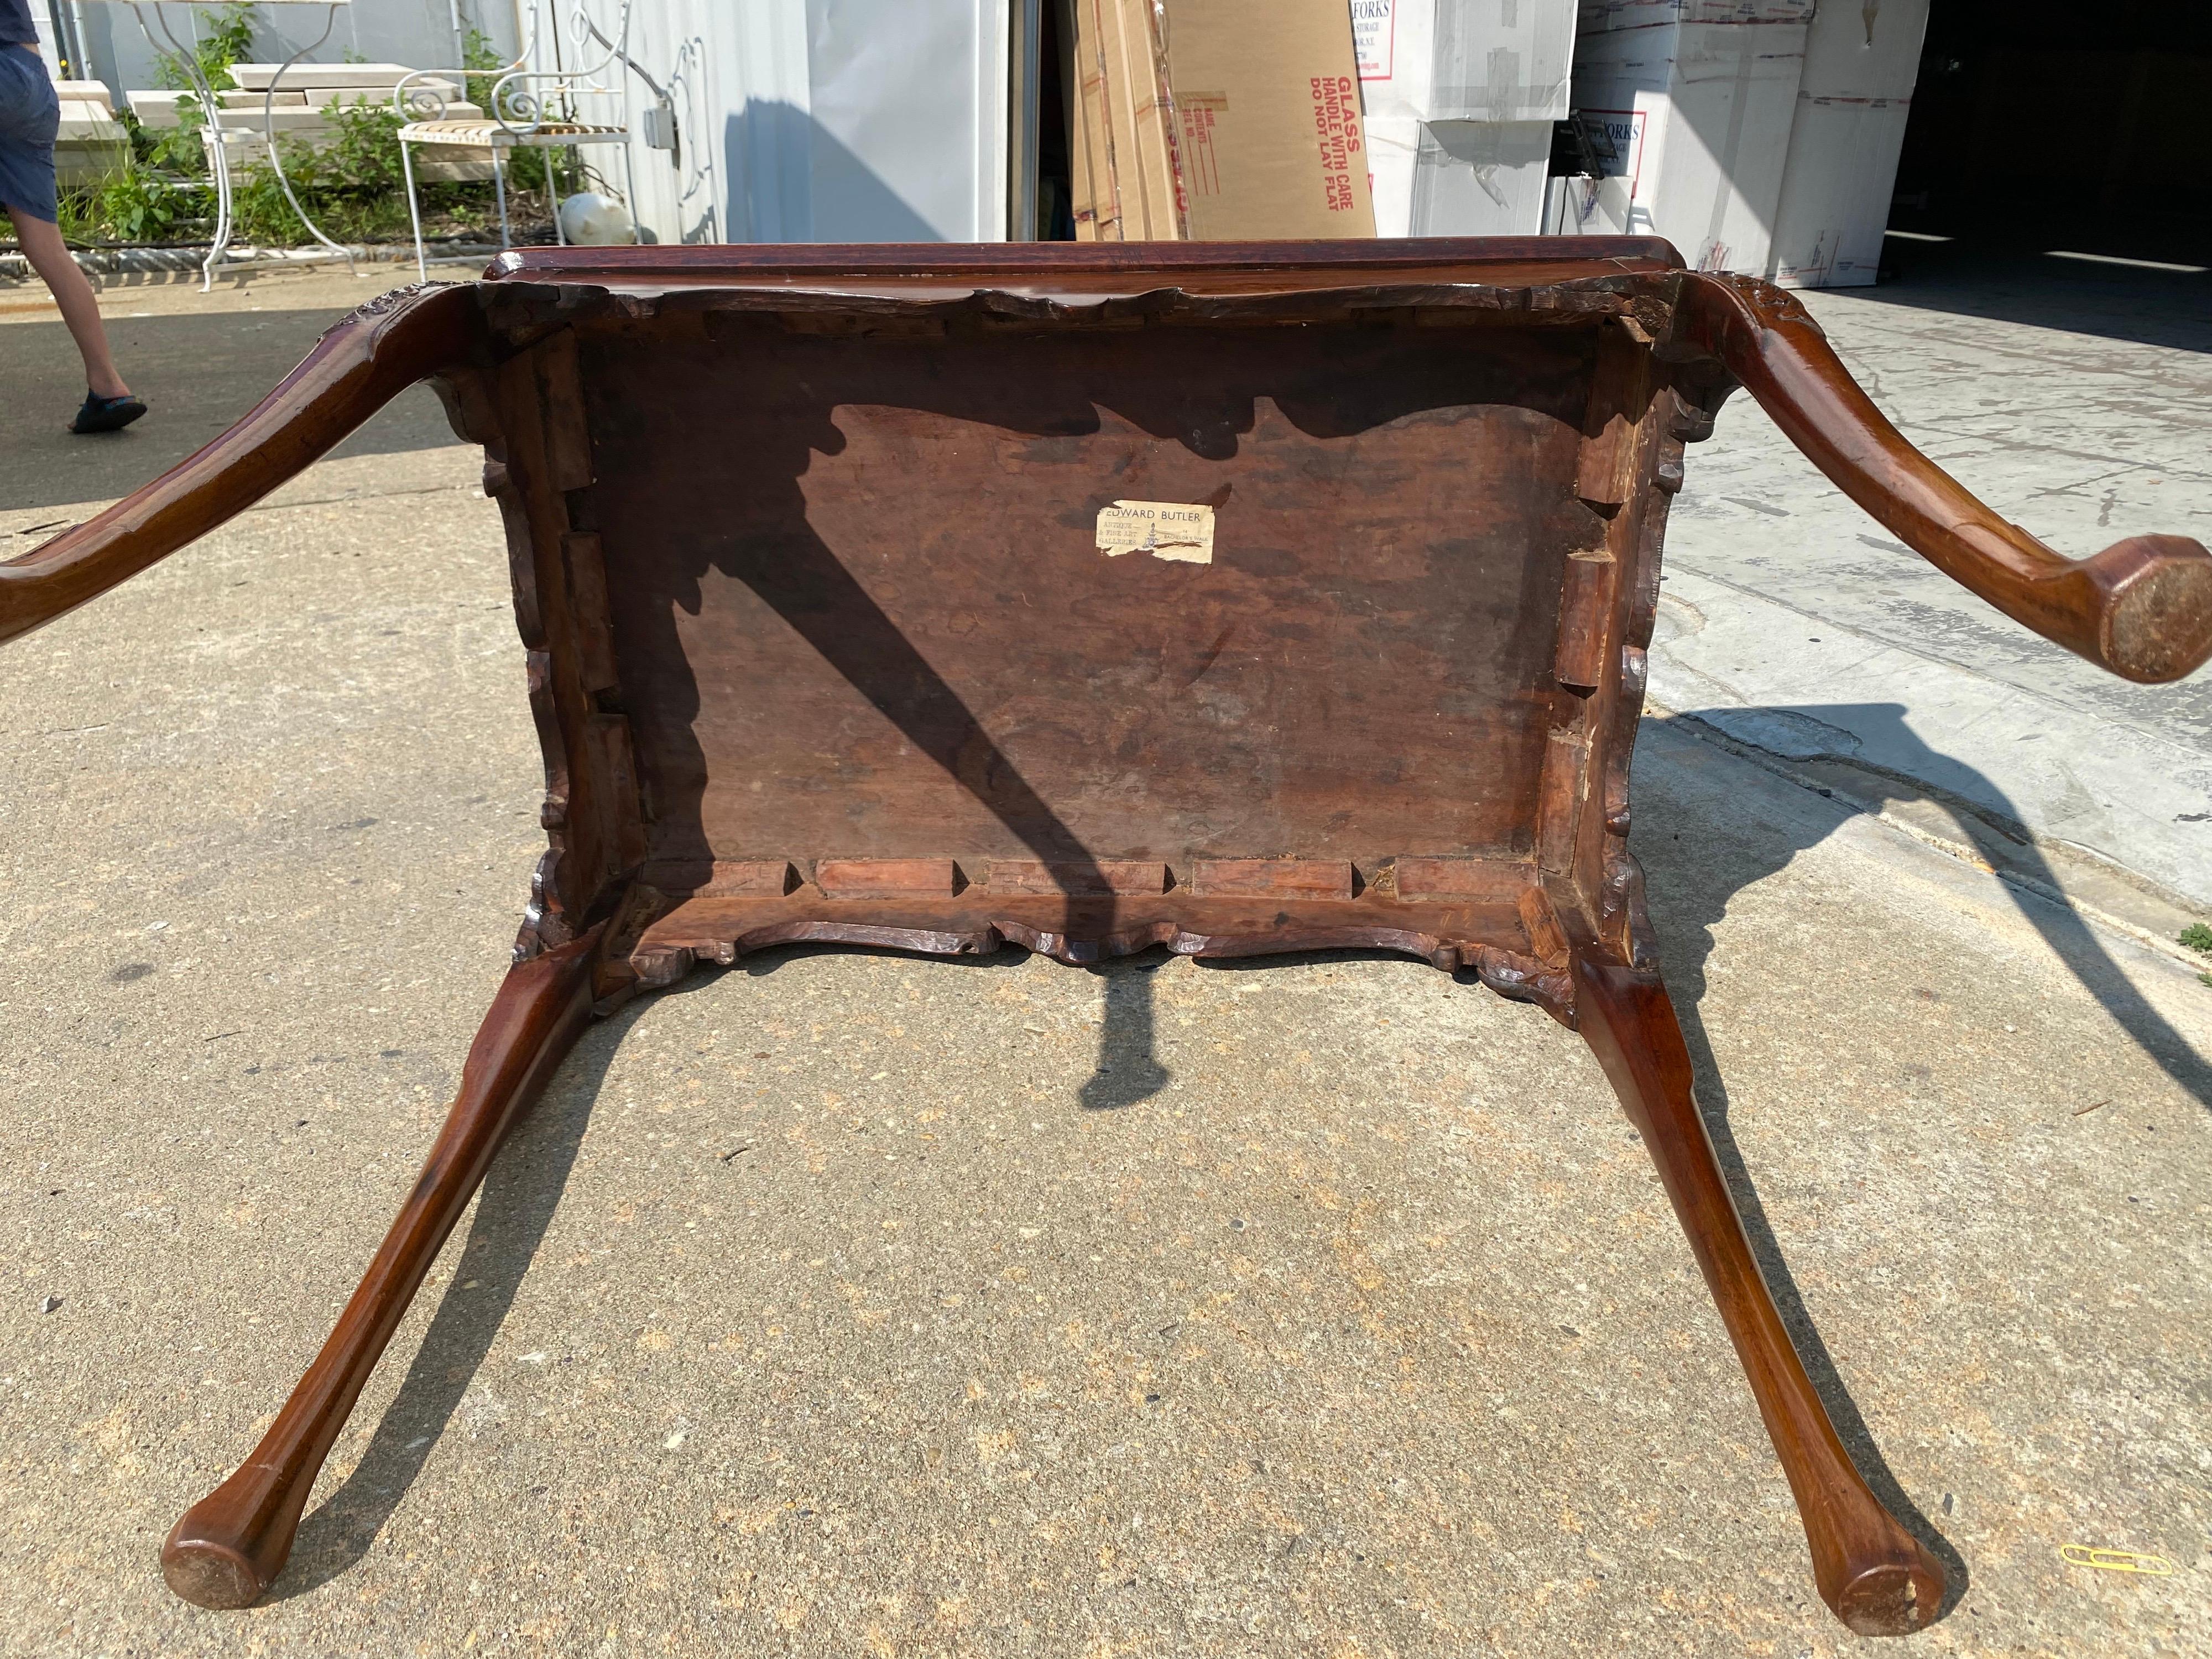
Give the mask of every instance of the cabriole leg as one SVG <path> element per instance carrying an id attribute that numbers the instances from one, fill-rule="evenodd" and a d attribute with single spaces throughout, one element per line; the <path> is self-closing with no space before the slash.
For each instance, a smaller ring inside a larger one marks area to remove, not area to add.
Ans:
<path id="1" fill-rule="evenodd" d="M 247 1607 L 266 1591 L 287 1561 L 307 1498 L 330 1448 L 442 1244 L 482 1181 L 507 1131 L 541 1090 L 589 1018 L 597 930 L 510 970 L 472 1043 L 455 1102 L 404 1206 L 324 1346 L 248 1462 L 179 1520 L 161 1552 L 165 1578 L 179 1597 L 211 1609 Z"/>
<path id="2" fill-rule="evenodd" d="M 1756 1262 L 1692 1096 L 1691 1063 L 1668 992 L 1655 975 L 1577 953 L 1575 967 L 1578 1024 L 1644 1139 L 1731 1336 L 1799 1508 L 1821 1598 L 1850 1628 L 1863 1635 L 1907 1634 L 1925 1626 L 1938 1611 L 1946 1589 L 1943 1570 L 1873 1494 L 1844 1449 L 1808 1376 Z"/>

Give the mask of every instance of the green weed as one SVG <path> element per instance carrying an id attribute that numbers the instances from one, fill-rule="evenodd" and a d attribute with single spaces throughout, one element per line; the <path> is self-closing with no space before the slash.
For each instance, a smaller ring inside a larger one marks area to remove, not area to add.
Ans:
<path id="1" fill-rule="evenodd" d="M 233 0 L 205 16 L 201 25 L 206 33 L 193 46 L 190 57 L 210 85 L 222 90 L 232 64 L 250 59 L 256 20 L 250 0 Z M 162 88 L 188 90 L 192 83 L 186 60 L 172 52 L 163 52 L 156 55 L 156 73 Z"/>
<path id="2" fill-rule="evenodd" d="M 471 25 L 464 36 L 463 67 L 472 71 L 493 71 L 506 68 L 507 61 L 495 48 L 490 36 Z M 496 77 L 486 72 L 464 76 L 465 99 L 491 115 L 492 92 Z"/>
<path id="3" fill-rule="evenodd" d="M 153 131 L 126 111 L 118 116 L 131 137 L 131 155 L 122 168 L 96 183 L 63 189 L 60 221 L 64 235 L 79 243 L 115 245 L 173 243 L 205 238 L 213 222 L 216 204 L 200 135 L 201 112 L 187 102 L 182 128 Z M 339 242 L 390 241 L 409 234 L 409 221 L 397 135 L 404 119 L 389 103 L 361 101 L 328 111 L 331 133 L 317 144 L 279 136 L 283 168 L 300 202 L 328 236 Z M 241 167 L 234 176 L 234 235 L 239 240 L 264 246 L 302 246 L 311 240 L 294 214 L 275 169 L 264 160 Z M 422 181 L 418 185 L 426 234 L 495 240 L 498 221 L 495 188 L 491 181 Z M 518 228 L 550 217 L 539 150 L 509 176 L 510 210 Z M 581 187 L 584 173 L 569 155 L 556 151 L 556 173 L 562 194 Z"/>

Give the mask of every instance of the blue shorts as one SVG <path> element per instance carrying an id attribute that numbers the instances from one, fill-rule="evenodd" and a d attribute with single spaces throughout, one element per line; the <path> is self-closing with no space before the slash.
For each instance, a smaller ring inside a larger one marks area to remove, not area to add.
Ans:
<path id="1" fill-rule="evenodd" d="M 0 207 L 51 223 L 58 221 L 53 146 L 58 130 L 59 112 L 57 93 L 36 49 L 0 45 Z"/>

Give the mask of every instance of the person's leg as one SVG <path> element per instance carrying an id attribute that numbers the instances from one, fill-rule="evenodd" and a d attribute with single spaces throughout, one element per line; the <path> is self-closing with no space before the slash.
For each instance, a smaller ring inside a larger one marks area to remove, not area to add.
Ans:
<path id="1" fill-rule="evenodd" d="M 112 361 L 93 288 L 69 252 L 57 224 L 37 218 L 29 213 L 9 210 L 15 237 L 31 266 L 51 290 L 84 362 L 88 391 L 105 399 L 128 395 L 129 389 Z"/>

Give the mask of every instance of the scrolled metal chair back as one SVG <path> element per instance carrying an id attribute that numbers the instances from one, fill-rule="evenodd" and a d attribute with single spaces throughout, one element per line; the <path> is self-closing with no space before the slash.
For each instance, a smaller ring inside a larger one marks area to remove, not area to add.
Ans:
<path id="1" fill-rule="evenodd" d="M 533 0 L 525 11 L 524 39 L 514 60 L 492 69 L 422 70 L 411 72 L 394 87 L 394 106 L 404 122 L 443 120 L 453 101 L 447 94 L 457 85 L 465 93 L 471 82 L 491 81 L 483 107 L 484 116 L 518 139 L 584 119 L 595 102 L 612 100 L 621 111 L 616 122 L 626 125 L 627 88 L 622 73 L 629 62 L 628 49 L 632 0 L 623 0 L 614 39 L 602 32 L 585 3 L 575 4 L 568 18 L 568 39 L 573 46 L 594 46 L 601 50 L 597 60 L 569 66 L 547 63 L 546 55 L 560 51 L 559 27 L 546 27 L 554 9 L 550 0 Z"/>

